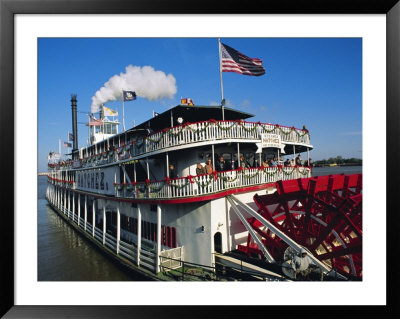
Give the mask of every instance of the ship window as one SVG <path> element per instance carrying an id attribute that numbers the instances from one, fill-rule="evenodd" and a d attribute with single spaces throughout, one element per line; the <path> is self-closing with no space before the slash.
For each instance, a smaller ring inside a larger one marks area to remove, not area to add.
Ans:
<path id="1" fill-rule="evenodd" d="M 116 125 L 112 125 L 112 134 L 117 134 L 117 126 Z"/>

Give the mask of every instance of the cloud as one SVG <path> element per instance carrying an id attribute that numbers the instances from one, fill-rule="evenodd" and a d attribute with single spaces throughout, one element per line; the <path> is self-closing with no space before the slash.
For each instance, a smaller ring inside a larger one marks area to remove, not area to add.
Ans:
<path id="1" fill-rule="evenodd" d="M 141 97 L 151 101 L 167 98 L 172 98 L 175 94 L 177 92 L 176 81 L 175 77 L 171 74 L 166 75 L 163 71 L 158 71 L 150 66 L 143 66 L 143 67 L 128 65 L 125 69 L 125 73 L 121 73 L 113 76 L 96 92 L 92 98 L 91 112 L 94 113 L 98 112 L 100 106 L 104 103 L 117 100 L 122 100 L 122 90 L 134 91 L 138 97 Z"/>

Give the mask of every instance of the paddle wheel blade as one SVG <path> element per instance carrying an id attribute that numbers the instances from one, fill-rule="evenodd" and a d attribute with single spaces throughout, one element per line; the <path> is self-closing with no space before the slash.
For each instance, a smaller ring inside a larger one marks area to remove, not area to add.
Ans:
<path id="1" fill-rule="evenodd" d="M 328 267 L 350 279 L 361 280 L 362 274 L 362 174 L 350 175 L 341 174 L 276 182 L 277 192 L 271 195 L 255 195 L 254 200 L 258 208 L 258 213 L 274 226 L 301 246 L 305 247 L 320 261 Z M 288 244 L 270 230 L 260 226 L 260 222 L 253 217 L 247 220 L 251 226 L 260 237 L 263 244 L 275 260 L 283 262 L 288 259 L 287 252 Z M 252 242 L 249 236 L 247 246 L 239 244 L 239 250 L 253 256 L 259 254 L 259 247 Z"/>

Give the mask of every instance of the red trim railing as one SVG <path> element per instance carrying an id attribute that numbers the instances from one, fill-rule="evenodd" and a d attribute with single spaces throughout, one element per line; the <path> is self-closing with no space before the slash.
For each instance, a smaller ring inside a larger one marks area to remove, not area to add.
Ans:
<path id="1" fill-rule="evenodd" d="M 218 172 L 215 171 L 209 174 L 182 177 L 173 179 L 167 178 L 160 181 L 152 181 L 125 183 L 114 183 L 115 191 L 115 196 L 121 198 L 146 199 L 166 199 L 188 197 L 202 196 L 220 192 L 231 189 L 240 188 L 271 183 L 281 180 L 285 180 L 309 177 L 311 177 L 311 167 L 297 167 L 299 166 L 287 167 L 278 166 L 267 168 L 263 167 L 240 169 Z"/>

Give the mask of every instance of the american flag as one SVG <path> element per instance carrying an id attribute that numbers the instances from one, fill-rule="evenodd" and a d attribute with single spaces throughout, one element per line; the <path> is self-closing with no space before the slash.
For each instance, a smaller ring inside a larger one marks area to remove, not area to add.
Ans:
<path id="1" fill-rule="evenodd" d="M 257 58 L 250 58 L 230 47 L 226 45 L 221 43 L 221 68 L 222 72 L 234 72 L 245 75 L 260 76 L 265 74 L 265 70 L 262 64 L 262 60 Z"/>
<path id="2" fill-rule="evenodd" d="M 72 147 L 72 144 L 67 142 L 64 142 L 63 145 L 65 147 Z"/>
<path id="3" fill-rule="evenodd" d="M 99 126 L 103 125 L 103 121 L 101 119 L 97 119 L 93 118 L 94 119 L 90 119 L 89 124 L 89 126 Z"/>

